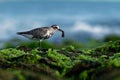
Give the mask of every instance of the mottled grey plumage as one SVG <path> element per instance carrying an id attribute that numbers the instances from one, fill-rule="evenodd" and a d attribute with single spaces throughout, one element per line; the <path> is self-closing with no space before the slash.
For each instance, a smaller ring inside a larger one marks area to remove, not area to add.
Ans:
<path id="1" fill-rule="evenodd" d="M 21 32 L 17 32 L 17 34 L 22 35 L 30 39 L 35 39 L 40 41 L 46 39 L 50 38 L 56 31 L 61 31 L 62 33 L 62 37 L 64 37 L 64 31 L 58 28 L 60 27 L 56 25 L 52 25 L 51 27 L 44 27 L 33 29 L 29 31 Z"/>

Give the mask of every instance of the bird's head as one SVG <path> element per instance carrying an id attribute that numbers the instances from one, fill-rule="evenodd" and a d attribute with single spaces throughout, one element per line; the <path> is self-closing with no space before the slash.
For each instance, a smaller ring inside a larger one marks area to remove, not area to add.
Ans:
<path id="1" fill-rule="evenodd" d="M 55 24 L 51 26 L 54 30 L 58 30 L 59 28 L 59 26 Z"/>
<path id="2" fill-rule="evenodd" d="M 61 29 L 60 29 L 58 25 L 55 24 L 51 26 L 54 30 L 57 30 L 62 32 L 62 37 L 64 37 L 64 31 Z"/>

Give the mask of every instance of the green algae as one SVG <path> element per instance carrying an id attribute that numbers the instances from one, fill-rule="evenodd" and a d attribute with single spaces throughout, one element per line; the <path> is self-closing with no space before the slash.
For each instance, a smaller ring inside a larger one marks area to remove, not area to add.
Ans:
<path id="1" fill-rule="evenodd" d="M 24 51 L 22 51 L 10 48 L 8 49 L 0 50 L 0 55 L 2 58 L 9 59 L 11 58 L 20 56 L 26 54 Z"/>
<path id="2" fill-rule="evenodd" d="M 19 48 L 11 48 L 0 50 L 0 66 L 1 70 L 0 71 L 1 73 L 3 72 L 9 76 L 9 80 L 15 80 L 13 79 L 22 80 L 27 80 L 31 79 L 38 80 L 62 80 L 100 80 L 105 80 L 109 78 L 110 80 L 109 76 L 113 75 L 114 76 L 113 80 L 119 79 L 120 69 L 120 40 L 116 41 L 112 41 L 105 44 L 96 48 L 90 49 L 82 49 L 82 50 L 77 48 L 77 49 L 73 46 L 72 45 L 65 47 L 61 49 L 51 49 L 43 50 L 35 49 Z M 4 74 L 0 74 L 0 76 L 2 76 L 3 77 L 2 80 L 5 80 L 3 75 Z M 114 74 L 112 73 L 113 71 L 114 73 Z M 106 74 L 110 73 L 109 74 L 109 75 Z M 12 69 L 12 73 L 11 71 Z"/>

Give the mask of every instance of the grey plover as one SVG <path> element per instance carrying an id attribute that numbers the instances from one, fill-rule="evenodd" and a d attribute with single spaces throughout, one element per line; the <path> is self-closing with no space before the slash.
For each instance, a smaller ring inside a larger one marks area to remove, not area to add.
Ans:
<path id="1" fill-rule="evenodd" d="M 49 26 L 51 27 L 46 27 L 36 28 L 29 31 L 21 32 L 17 32 L 17 34 L 24 36 L 30 39 L 34 39 L 32 40 L 36 39 L 34 40 L 39 40 L 39 44 L 40 46 L 39 46 L 41 50 L 41 42 L 41 41 L 47 39 L 51 37 L 55 32 L 60 31 L 62 32 L 62 37 L 64 37 L 64 31 L 63 30 L 59 28 L 59 26 L 55 24 L 56 25 Z"/>

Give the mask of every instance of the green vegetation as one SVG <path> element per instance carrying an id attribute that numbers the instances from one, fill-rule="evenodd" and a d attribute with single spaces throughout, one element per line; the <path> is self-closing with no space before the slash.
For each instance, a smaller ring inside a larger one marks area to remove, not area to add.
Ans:
<path id="1" fill-rule="evenodd" d="M 118 41 L 111 41 L 100 46 L 95 48 L 89 49 L 85 49 L 77 48 L 71 45 L 63 47 L 59 49 L 55 49 L 54 47 L 47 49 L 40 50 L 36 48 L 27 48 L 29 47 L 22 46 L 15 48 L 8 48 L 0 50 L 0 80 L 119 80 L 120 78 L 120 40 L 116 40 Z M 52 46 L 50 43 L 49 46 Z M 64 43 L 68 44 L 67 42 Z"/>

